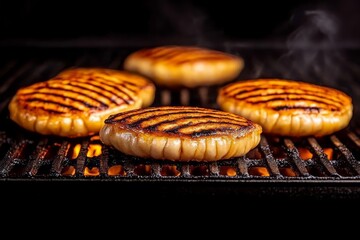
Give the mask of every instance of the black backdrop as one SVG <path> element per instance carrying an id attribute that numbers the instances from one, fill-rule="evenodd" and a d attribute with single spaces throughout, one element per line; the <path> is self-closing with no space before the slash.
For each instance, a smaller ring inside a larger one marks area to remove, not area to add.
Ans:
<path id="1" fill-rule="evenodd" d="M 281 0 L 265 1 L 247 1 L 225 0 L 220 1 L 190 0 L 177 1 L 161 0 L 146 1 L 140 0 L 119 1 L 114 0 L 88 1 L 72 1 L 64 0 L 60 1 L 24 0 L 0 0 L 0 39 L 63 39 L 84 37 L 89 38 L 129 37 L 142 38 L 166 38 L 170 37 L 187 38 L 227 39 L 246 40 L 260 40 L 272 38 L 285 38 L 292 31 L 300 26 L 304 20 L 304 12 L 315 10 L 327 11 L 337 18 L 337 34 L 343 39 L 357 40 L 359 36 L 359 1 L 355 0 L 322 0 L 299 0 L 285 1 Z"/>

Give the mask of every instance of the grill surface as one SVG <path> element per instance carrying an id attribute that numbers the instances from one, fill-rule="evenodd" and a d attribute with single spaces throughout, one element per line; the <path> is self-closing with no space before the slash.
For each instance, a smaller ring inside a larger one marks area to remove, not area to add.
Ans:
<path id="1" fill-rule="evenodd" d="M 313 49 L 299 49 L 290 52 L 283 49 L 236 47 L 219 48 L 245 57 L 246 67 L 239 79 L 247 79 L 261 77 L 276 77 L 301 80 L 329 86 L 345 91 L 353 97 L 355 108 L 355 114 L 349 127 L 341 132 L 322 138 L 286 138 L 263 135 L 259 146 L 244 157 L 209 164 L 193 162 L 185 164 L 168 161 L 157 161 L 126 156 L 115 150 L 101 144 L 97 136 L 91 138 L 69 139 L 42 136 L 25 131 L 9 120 L 7 106 L 10 99 L 19 87 L 46 80 L 65 68 L 75 66 L 120 68 L 125 57 L 138 48 L 80 49 L 40 49 L 33 50 L 25 49 L 7 50 L 1 59 L 0 77 L 1 81 L 0 90 L 0 182 L 111 182 L 121 185 L 151 186 L 160 192 L 171 189 L 173 193 L 209 194 L 268 195 L 281 195 L 294 196 L 299 195 L 336 196 L 340 198 L 356 198 L 360 196 L 360 164 L 359 159 L 360 151 L 360 129 L 357 121 L 359 100 L 355 93 L 360 92 L 357 80 L 360 76 L 355 50 L 343 49 L 339 50 L 329 49 L 316 50 L 316 57 Z M 218 87 L 187 90 L 173 91 L 158 88 L 154 105 L 187 105 L 218 108 L 215 101 Z M 329 150 L 332 156 L 328 158 Z"/>

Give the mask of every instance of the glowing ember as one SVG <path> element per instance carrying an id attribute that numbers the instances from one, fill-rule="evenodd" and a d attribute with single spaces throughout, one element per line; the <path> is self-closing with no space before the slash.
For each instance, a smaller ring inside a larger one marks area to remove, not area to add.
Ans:
<path id="1" fill-rule="evenodd" d="M 220 169 L 220 174 L 223 175 L 224 175 L 232 177 L 237 175 L 236 170 L 234 167 L 226 166 L 221 166 Z"/>
<path id="2" fill-rule="evenodd" d="M 190 166 L 190 173 L 195 176 L 205 176 L 209 175 L 209 171 L 207 166 L 203 165 L 204 166 Z"/>
<path id="3" fill-rule="evenodd" d="M 287 168 L 279 168 L 280 173 L 284 176 L 292 177 L 296 177 L 297 175 L 293 169 L 291 168 L 285 167 Z"/>
<path id="4" fill-rule="evenodd" d="M 270 174 L 267 169 L 266 167 L 250 167 L 248 171 L 250 175 L 259 176 L 270 176 Z"/>
<path id="5" fill-rule="evenodd" d="M 141 165 L 137 165 L 134 169 L 134 173 L 138 175 L 142 175 L 147 176 L 151 175 L 151 167 L 150 165 L 146 165 L 140 164 Z"/>
<path id="6" fill-rule="evenodd" d="M 95 167 L 92 167 L 91 169 L 87 167 L 85 167 L 84 172 L 84 176 L 99 176 L 100 173 L 99 168 Z"/>
<path id="7" fill-rule="evenodd" d="M 125 176 L 126 174 L 126 173 L 121 165 L 113 165 L 115 166 L 111 166 L 108 170 L 108 175 L 111 176 Z"/>
<path id="8" fill-rule="evenodd" d="M 74 166 L 67 166 L 63 168 L 61 174 L 64 176 L 73 176 L 75 174 L 76 170 Z"/>
<path id="9" fill-rule="evenodd" d="M 176 166 L 169 165 L 165 165 L 161 168 L 160 173 L 163 176 L 178 176 L 180 175 L 180 171 L 178 171 Z"/>
<path id="10" fill-rule="evenodd" d="M 91 137 L 90 140 L 91 141 L 96 141 L 100 140 L 100 139 L 99 135 L 95 135 Z"/>
<path id="11" fill-rule="evenodd" d="M 298 149 L 299 151 L 300 158 L 304 160 L 308 160 L 312 158 L 313 156 L 313 154 L 306 148 L 299 147 Z M 323 150 L 329 160 L 333 158 L 333 149 L 331 148 L 324 148 Z"/>

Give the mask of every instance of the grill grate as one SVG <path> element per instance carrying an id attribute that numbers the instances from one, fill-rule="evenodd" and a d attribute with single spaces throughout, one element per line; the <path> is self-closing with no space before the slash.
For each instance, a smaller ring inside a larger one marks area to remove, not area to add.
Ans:
<path id="1" fill-rule="evenodd" d="M 22 53 L 20 58 L 13 58 L 5 55 L 0 73 L 1 84 L 0 89 L 0 109 L 1 113 L 0 142 L 0 180 L 81 180 L 169 182 L 183 181 L 216 182 L 284 182 L 288 183 L 305 182 L 341 183 L 346 182 L 357 183 L 360 187 L 360 166 L 359 161 L 360 151 L 360 130 L 356 124 L 357 108 L 351 125 L 346 129 L 333 135 L 321 138 L 286 138 L 262 135 L 260 145 L 243 157 L 209 164 L 200 162 L 176 163 L 169 161 L 154 161 L 150 159 L 141 159 L 124 155 L 117 151 L 101 144 L 98 137 L 74 139 L 40 136 L 24 131 L 9 120 L 7 106 L 11 98 L 18 88 L 39 81 L 46 80 L 63 69 L 74 66 L 94 66 L 120 68 L 124 57 L 134 49 L 94 49 L 90 50 L 75 50 L 67 55 L 58 50 L 53 50 L 51 57 L 48 50 L 33 57 L 32 52 Z M 354 98 L 355 108 L 360 102 L 354 93 L 359 89 L 356 79 L 359 75 L 356 62 L 337 57 L 337 66 L 343 67 L 342 71 L 346 73 L 344 81 L 353 85 L 345 85 L 324 77 L 329 76 L 318 69 L 307 75 L 299 66 L 295 67 L 291 62 L 280 61 L 283 51 L 251 49 L 227 49 L 244 57 L 248 65 L 239 78 L 243 79 L 261 77 L 284 77 L 312 81 L 319 78 L 319 82 L 348 92 Z M 218 108 L 215 101 L 218 87 L 204 88 L 195 89 L 183 89 L 179 91 L 158 88 L 154 105 L 189 105 Z M 333 157 L 328 158 L 329 148 Z"/>

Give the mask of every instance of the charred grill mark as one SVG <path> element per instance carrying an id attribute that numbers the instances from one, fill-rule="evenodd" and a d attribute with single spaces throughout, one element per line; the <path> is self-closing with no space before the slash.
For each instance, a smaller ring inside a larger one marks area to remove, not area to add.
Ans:
<path id="1" fill-rule="evenodd" d="M 99 97 L 104 98 L 108 100 L 113 103 L 118 104 L 125 102 L 123 98 L 119 97 L 114 91 L 111 91 L 111 89 L 107 89 L 103 87 L 92 84 L 85 83 L 79 82 L 70 82 L 69 85 L 74 86 L 80 87 L 87 90 L 92 92 L 98 94 Z M 120 101 L 115 101 L 118 99 L 120 99 Z M 114 96 L 116 96 L 116 99 L 114 99 Z M 89 88 L 89 85 L 93 87 L 91 88 L 90 86 Z M 88 86 L 86 86 L 87 84 Z"/>
<path id="2" fill-rule="evenodd" d="M 340 105 L 344 104 L 341 101 L 331 97 L 331 95 L 326 92 L 322 91 L 315 91 L 313 88 L 312 90 L 308 89 L 300 88 L 296 89 L 289 87 L 284 86 L 281 88 L 270 86 L 268 87 L 260 88 L 255 88 L 250 90 L 246 90 L 240 91 L 231 90 L 231 95 L 229 91 L 227 95 L 227 96 L 236 98 L 238 100 L 248 99 L 251 98 L 268 96 L 285 95 L 285 94 L 289 95 L 293 95 L 310 96 L 322 98 L 322 99 L 331 101 L 333 103 L 337 103 Z M 260 94 L 250 94 L 253 92 L 260 91 L 264 89 L 264 93 Z M 275 91 L 282 91 L 284 92 L 270 93 L 269 92 L 270 90 Z M 245 94 L 249 94 L 245 96 L 244 97 Z"/>
<path id="3" fill-rule="evenodd" d="M 120 82 L 107 81 L 105 80 L 107 79 L 95 77 L 96 81 L 94 81 L 94 84 L 89 83 L 87 80 L 79 80 L 77 81 L 82 82 L 93 86 L 99 89 L 100 90 L 108 91 L 110 93 L 115 95 L 119 98 L 120 98 L 127 104 L 129 104 L 134 101 L 133 97 L 135 93 L 135 91 L 128 89 L 130 93 L 130 94 L 126 92 L 127 91 L 120 87 L 122 83 Z M 121 93 L 127 97 L 125 97 L 120 95 L 119 93 Z M 107 86 L 108 88 L 108 89 L 106 88 Z"/>
<path id="4" fill-rule="evenodd" d="M 62 103 L 61 103 L 54 101 L 42 99 L 36 98 L 29 98 L 27 99 L 26 100 L 26 104 L 27 102 L 29 106 L 30 105 L 35 104 L 35 107 L 38 108 L 46 108 L 42 105 L 45 105 L 49 103 L 53 105 L 55 106 L 53 107 L 60 107 L 65 108 L 70 110 L 81 111 L 83 110 L 78 108 L 77 108 L 73 106 Z M 53 108 L 52 111 L 54 111 Z"/>
<path id="5" fill-rule="evenodd" d="M 74 101 L 81 102 L 91 101 L 99 103 L 96 105 L 99 105 L 103 107 L 107 107 L 109 105 L 108 104 L 101 101 L 101 97 L 104 101 L 104 98 L 100 96 L 97 98 L 93 97 L 93 92 L 86 91 L 80 91 L 84 89 L 78 88 L 64 88 L 61 86 L 53 87 L 55 86 L 46 86 L 48 87 L 33 89 L 37 91 L 35 91 L 22 94 L 22 96 L 29 96 L 37 94 L 43 94 L 46 96 L 44 97 L 51 96 L 57 96 L 63 98 L 70 99 Z M 96 107 L 95 104 L 94 107 Z"/>
<path id="6" fill-rule="evenodd" d="M 161 108 L 154 109 L 154 108 L 135 110 L 110 116 L 106 121 L 106 123 L 122 122 L 126 122 L 130 124 L 140 124 L 145 121 L 154 119 L 155 121 L 156 117 L 166 116 L 170 117 L 175 114 L 203 114 L 206 116 L 216 116 L 220 118 L 225 118 L 231 119 L 235 121 L 241 121 L 245 122 L 246 120 L 238 117 L 238 116 L 228 113 L 212 110 L 206 110 L 199 108 L 200 109 L 188 108 L 182 108 L 165 107 Z M 133 120 L 130 118 L 134 118 Z"/>
<path id="7" fill-rule="evenodd" d="M 108 107 L 107 105 L 100 102 L 99 103 L 98 101 L 99 105 L 93 105 L 89 103 L 84 100 L 77 99 L 69 96 L 67 95 L 65 96 L 60 94 L 52 93 L 47 93 L 46 95 L 43 93 L 35 93 L 29 94 L 31 93 L 20 96 L 19 98 L 22 98 L 22 96 L 24 96 L 29 95 L 26 97 L 22 99 L 24 99 L 25 102 L 29 102 L 29 99 L 31 102 L 31 99 L 42 99 L 43 101 L 49 101 L 51 100 L 47 100 L 52 96 L 58 97 L 63 99 L 65 101 L 61 103 L 63 104 L 64 104 L 66 100 L 67 99 L 72 100 L 70 101 L 76 102 L 89 108 L 98 109 L 104 109 Z M 44 95 L 44 98 L 42 98 L 34 97 L 37 95 Z M 48 99 L 46 100 L 45 99 L 46 97 Z M 59 103 L 60 105 L 60 102 L 58 102 Z"/>
<path id="8" fill-rule="evenodd" d="M 325 107 L 323 108 L 319 107 L 321 106 L 316 107 L 319 109 L 329 109 L 332 111 L 339 111 L 340 109 L 339 107 L 327 102 L 313 99 L 301 98 L 271 98 L 273 99 L 263 100 L 258 101 L 256 100 L 250 101 L 246 100 L 247 103 L 256 104 L 263 104 L 268 103 L 270 102 L 275 103 L 279 101 L 282 104 L 284 104 L 284 100 L 288 105 L 289 106 L 297 101 L 306 101 L 310 103 L 315 103 L 319 105 L 323 105 Z"/>
<path id="9" fill-rule="evenodd" d="M 174 63 L 177 64 L 182 64 L 194 61 L 217 61 L 222 60 L 227 61 L 225 60 L 229 59 L 222 56 L 207 56 L 203 55 L 205 56 L 199 56 L 198 58 L 190 59 L 192 58 L 188 59 L 184 58 L 184 59 L 175 60 Z"/>
<path id="10" fill-rule="evenodd" d="M 142 56 L 149 57 L 150 57 L 157 60 L 160 59 L 165 59 L 163 60 L 171 59 L 176 56 L 180 53 L 177 49 L 155 49 L 154 51 L 150 51 Z M 183 51 L 186 51 L 182 53 L 184 53 L 187 51 L 185 50 Z"/>
<path id="11" fill-rule="evenodd" d="M 190 136 L 194 138 L 198 137 L 209 136 L 213 135 L 219 132 L 224 132 L 231 131 L 235 130 L 233 128 L 221 127 L 222 128 L 210 129 L 205 129 L 200 131 L 196 131 L 190 134 Z M 248 127 L 248 126 L 244 128 L 244 130 L 250 127 Z"/>
<path id="12" fill-rule="evenodd" d="M 290 108 L 294 103 L 294 101 L 306 101 L 320 106 L 316 106 L 319 110 L 323 109 L 327 109 L 331 111 L 340 111 L 344 105 L 344 101 L 347 101 L 343 94 L 336 91 L 332 92 L 328 89 L 324 88 L 316 88 L 312 86 L 305 85 L 305 86 L 296 85 L 294 86 L 278 85 L 274 85 L 268 84 L 264 82 L 265 87 L 237 84 L 228 86 L 228 87 L 223 89 L 223 95 L 234 98 L 238 101 L 244 100 L 246 102 L 252 104 L 260 104 L 273 103 L 274 105 L 279 101 L 284 101 L 277 104 L 287 104 Z M 331 97 L 334 93 L 341 98 L 337 98 Z M 275 106 L 271 109 L 275 110 Z M 258 93 L 263 90 L 263 93 Z"/>
<path id="13" fill-rule="evenodd" d="M 223 60 L 232 59 L 235 57 L 219 52 L 205 49 L 195 48 L 177 47 L 171 46 L 166 48 L 158 48 L 146 50 L 138 54 L 142 57 L 147 57 L 153 60 L 158 61 L 165 61 L 170 62 L 174 64 L 181 64 L 194 61 L 211 60 Z"/>
<path id="14" fill-rule="evenodd" d="M 158 107 L 160 108 L 139 109 L 110 116 L 104 123 L 122 123 L 125 128 L 132 129 L 141 129 L 145 131 L 196 137 L 218 134 L 220 134 L 226 131 L 235 131 L 239 132 L 249 128 L 254 127 L 253 123 L 246 119 L 236 115 L 216 110 L 207 109 L 192 107 Z"/>
<path id="15" fill-rule="evenodd" d="M 164 123 L 171 123 L 181 121 L 192 121 L 196 120 L 199 121 L 203 121 L 207 120 L 208 121 L 214 120 L 225 119 L 229 121 L 227 122 L 233 122 L 238 123 L 241 121 L 237 120 L 225 116 L 215 115 L 211 115 L 204 113 L 196 113 L 185 111 L 187 112 L 175 113 L 177 112 L 171 113 L 167 113 L 159 114 L 143 118 L 135 122 L 131 123 L 131 125 L 135 126 L 140 125 L 143 127 L 147 128 L 148 127 L 159 126 Z M 184 116 L 184 114 L 192 114 L 188 116 Z M 242 121 L 243 124 L 246 121 Z"/>
<path id="16" fill-rule="evenodd" d="M 276 111 L 284 111 L 288 110 L 299 109 L 309 113 L 318 113 L 322 110 L 320 108 L 316 107 L 299 106 L 279 106 L 271 108 Z"/>
<path id="17" fill-rule="evenodd" d="M 50 114 L 62 114 L 67 112 L 55 110 L 53 109 L 49 109 L 42 107 L 37 107 L 37 109 L 45 111 L 49 113 Z"/>
<path id="18" fill-rule="evenodd" d="M 115 96 L 120 99 L 127 104 L 134 102 L 134 97 L 136 93 L 140 90 L 139 86 L 131 82 L 131 79 L 127 80 L 122 77 L 117 77 L 96 75 L 91 75 L 84 77 L 84 74 L 76 77 L 72 76 L 69 77 L 59 76 L 50 81 L 50 82 L 54 80 L 57 81 L 79 87 L 88 89 L 92 91 L 95 91 L 101 94 L 104 92 L 110 95 Z M 116 100 L 109 98 L 112 102 Z M 127 86 L 127 85 L 133 86 L 131 88 Z M 117 105 L 122 103 L 116 102 Z M 86 87 L 87 84 L 90 87 Z"/>
<path id="19" fill-rule="evenodd" d="M 241 124 L 230 124 L 226 122 L 219 121 L 217 122 L 213 122 L 189 123 L 181 125 L 177 125 L 170 129 L 165 130 L 164 132 L 171 134 L 175 134 L 188 135 L 193 136 L 193 135 L 198 137 L 206 135 L 212 135 L 220 133 L 224 131 L 225 129 L 231 131 L 237 130 L 241 128 L 247 127 Z M 187 134 L 181 131 L 185 129 L 187 129 Z M 221 127 L 218 126 L 223 126 Z"/>
<path id="20" fill-rule="evenodd" d="M 246 126 L 246 122 L 241 122 L 226 118 L 220 118 L 216 116 L 207 116 L 203 115 L 201 116 L 191 116 L 189 117 L 179 116 L 179 118 L 170 120 L 164 120 L 160 122 L 156 122 L 151 125 L 144 127 L 145 131 L 146 130 L 152 131 L 166 129 L 163 131 L 166 131 L 170 130 L 174 128 L 178 128 L 182 126 L 188 126 L 200 124 L 205 123 L 226 123 L 230 125 L 231 124 L 239 126 Z M 131 127 L 140 127 L 142 122 L 138 123 L 134 123 L 129 125 Z M 229 120 L 226 122 L 222 120 L 226 120 L 224 119 Z"/>

